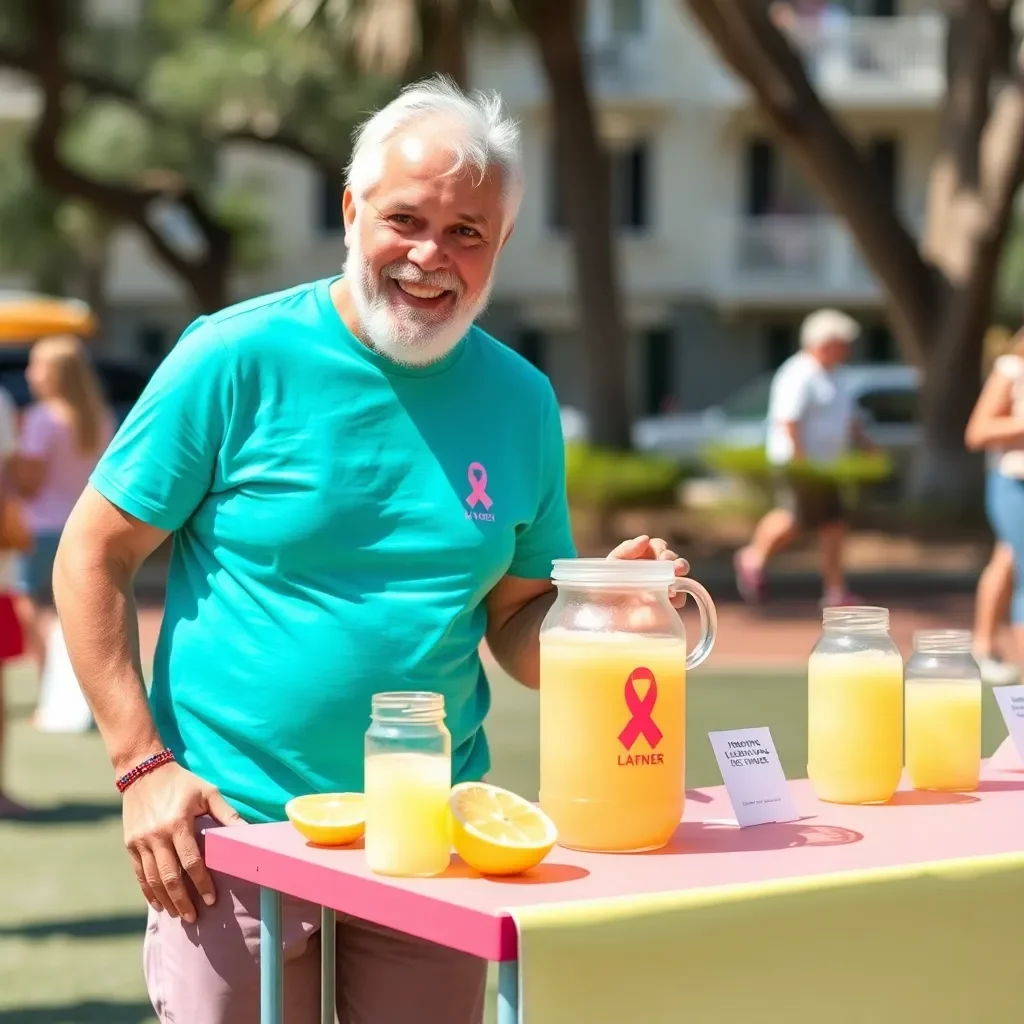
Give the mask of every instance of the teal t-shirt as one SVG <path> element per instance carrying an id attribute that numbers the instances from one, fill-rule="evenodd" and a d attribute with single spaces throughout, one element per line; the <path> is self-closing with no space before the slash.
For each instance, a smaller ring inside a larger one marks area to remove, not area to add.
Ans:
<path id="1" fill-rule="evenodd" d="M 160 366 L 91 477 L 93 486 L 121 510 L 174 535 L 164 617 L 153 669 L 151 706 L 163 739 L 187 767 L 214 785 L 250 821 L 280 820 L 286 800 L 308 792 L 361 791 L 364 741 L 372 693 L 399 690 L 434 690 L 445 697 L 455 781 L 481 778 L 490 765 L 483 725 L 491 699 L 477 650 L 486 627 L 485 597 L 502 577 L 548 578 L 553 558 L 574 556 L 565 495 L 564 449 L 557 404 L 546 376 L 476 326 L 443 361 L 422 369 L 400 366 L 370 351 L 348 331 L 332 305 L 327 279 L 246 302 L 192 323 Z"/>

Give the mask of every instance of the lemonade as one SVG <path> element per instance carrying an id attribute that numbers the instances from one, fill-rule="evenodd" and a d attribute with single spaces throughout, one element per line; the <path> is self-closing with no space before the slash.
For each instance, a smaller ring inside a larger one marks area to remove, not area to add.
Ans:
<path id="1" fill-rule="evenodd" d="M 871 651 L 811 654 L 808 664 L 808 776 L 819 799 L 837 803 L 883 803 L 891 799 L 899 784 L 903 762 L 903 661 L 897 652 Z"/>
<path id="2" fill-rule="evenodd" d="M 415 753 L 388 753 L 369 756 L 365 761 L 365 797 L 366 805 L 365 854 L 369 869 L 380 874 L 411 877 L 438 875 L 450 864 L 450 841 L 448 815 L 448 799 L 451 787 L 450 759 L 444 756 Z"/>
<path id="3" fill-rule="evenodd" d="M 979 781 L 981 754 L 981 686 L 976 680 L 946 680 L 908 681 L 906 688 L 906 764 L 911 783 L 916 789 L 963 791 L 976 789 Z"/>
<path id="4" fill-rule="evenodd" d="M 570 848 L 601 851 L 637 851 L 661 847 L 670 839 L 681 819 L 684 803 L 685 709 L 685 641 L 680 637 L 653 637 L 627 633 L 572 632 L 557 627 L 541 634 L 540 701 L 540 805 L 557 826 L 559 844 Z"/>

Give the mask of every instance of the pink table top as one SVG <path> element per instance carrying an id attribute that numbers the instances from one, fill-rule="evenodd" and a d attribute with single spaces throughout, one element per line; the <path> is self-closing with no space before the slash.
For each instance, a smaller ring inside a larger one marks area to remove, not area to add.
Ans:
<path id="1" fill-rule="evenodd" d="M 293 896 L 494 961 L 516 958 L 518 936 L 508 909 L 527 905 L 680 891 L 1024 851 L 1024 765 L 1006 748 L 985 765 L 981 787 L 972 794 L 931 794 L 902 789 L 889 805 L 866 807 L 819 803 L 805 780 L 790 783 L 801 821 L 740 829 L 721 820 L 735 818 L 723 787 L 689 791 L 682 823 L 668 847 L 654 853 L 625 855 L 590 854 L 555 848 L 544 863 L 525 875 L 507 879 L 481 878 L 455 857 L 447 874 L 429 879 L 404 879 L 376 876 L 367 869 L 361 845 L 337 849 L 312 848 L 288 822 L 212 829 L 206 832 L 206 857 L 211 868 Z"/>

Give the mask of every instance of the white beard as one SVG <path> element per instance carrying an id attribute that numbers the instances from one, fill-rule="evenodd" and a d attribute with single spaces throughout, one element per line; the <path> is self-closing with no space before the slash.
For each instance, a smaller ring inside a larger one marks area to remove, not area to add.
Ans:
<path id="1" fill-rule="evenodd" d="M 391 301 L 387 280 L 374 274 L 369 262 L 362 256 L 357 219 L 349 231 L 349 241 L 344 267 L 344 273 L 366 342 L 372 349 L 399 364 L 414 366 L 427 366 L 444 358 L 461 340 L 488 304 L 493 284 L 493 272 L 479 296 L 471 303 L 457 294 L 454 309 L 442 318 L 427 311 L 398 306 Z"/>

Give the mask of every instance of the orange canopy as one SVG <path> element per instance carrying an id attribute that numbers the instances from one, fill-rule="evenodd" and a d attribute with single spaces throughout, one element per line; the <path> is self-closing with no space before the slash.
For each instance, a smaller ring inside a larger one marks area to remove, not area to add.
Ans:
<path id="1" fill-rule="evenodd" d="M 65 333 L 73 334 L 84 338 L 94 333 L 97 324 L 95 316 L 87 304 L 77 300 L 52 297 L 34 293 L 0 293 L 0 345 L 26 344 L 46 335 Z"/>

